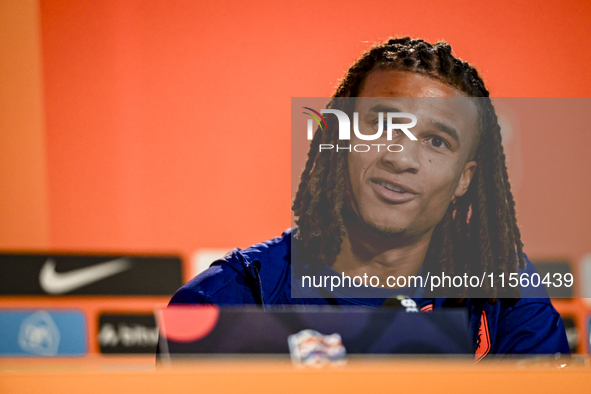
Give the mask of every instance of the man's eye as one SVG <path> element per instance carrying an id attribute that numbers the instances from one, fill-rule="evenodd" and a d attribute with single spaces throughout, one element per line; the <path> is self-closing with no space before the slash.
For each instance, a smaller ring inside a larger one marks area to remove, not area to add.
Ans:
<path id="1" fill-rule="evenodd" d="M 380 127 L 379 120 L 375 120 L 373 123 L 373 126 L 376 131 L 379 130 Z M 387 122 L 385 121 L 383 121 L 381 127 L 382 131 L 383 131 L 387 130 Z"/>
<path id="2" fill-rule="evenodd" d="M 434 135 L 431 139 L 431 143 L 433 147 L 438 148 L 448 147 L 447 146 L 447 144 L 445 140 L 439 137 L 435 136 Z"/>

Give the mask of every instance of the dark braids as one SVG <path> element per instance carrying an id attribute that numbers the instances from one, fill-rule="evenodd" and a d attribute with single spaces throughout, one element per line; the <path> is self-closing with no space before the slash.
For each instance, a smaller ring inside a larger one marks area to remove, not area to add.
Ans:
<path id="1" fill-rule="evenodd" d="M 515 205 L 510 188 L 497 116 L 484 83 L 475 68 L 452 55 L 450 44 L 439 42 L 433 45 L 422 40 L 405 37 L 392 39 L 385 43 L 374 46 L 360 57 L 347 72 L 328 106 L 352 112 L 351 104 L 339 98 L 357 97 L 368 74 L 377 69 L 405 71 L 421 74 L 438 80 L 472 97 L 478 97 L 479 120 L 478 143 L 473 157 L 477 163 L 476 170 L 467 192 L 450 204 L 442 220 L 435 228 L 425 262 L 425 268 L 434 274 L 444 272 L 448 275 L 478 275 L 494 273 L 495 286 L 490 287 L 490 280 L 485 280 L 481 295 L 493 302 L 499 297 L 497 279 L 501 272 L 507 277 L 525 265 L 520 234 L 516 219 Z M 332 132 L 315 132 L 292 209 L 298 218 L 298 240 L 309 255 L 327 264 L 334 262 L 346 231 L 342 213 L 348 186 L 347 155 L 331 150 L 318 154 L 320 144 L 337 144 L 336 120 L 327 116 L 328 129 Z M 519 293 L 517 288 L 504 296 L 518 297 Z"/>

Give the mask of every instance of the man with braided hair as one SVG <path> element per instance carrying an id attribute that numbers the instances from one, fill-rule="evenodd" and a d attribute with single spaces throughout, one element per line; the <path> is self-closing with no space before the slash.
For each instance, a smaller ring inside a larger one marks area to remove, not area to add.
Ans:
<path id="1" fill-rule="evenodd" d="M 241 251 L 236 249 L 185 285 L 172 297 L 171 304 L 207 304 L 230 305 L 255 304 L 266 306 L 292 304 L 382 306 L 391 295 L 412 297 L 422 312 L 449 307 L 462 307 L 468 309 L 477 360 L 489 354 L 552 354 L 569 352 L 563 323 L 543 289 L 498 287 L 499 275 L 532 274 L 535 270 L 523 252 L 496 114 L 482 79 L 471 65 L 453 56 L 449 45 L 444 42 L 433 44 L 405 37 L 393 39 L 373 47 L 359 58 L 347 72 L 328 106 L 346 113 L 360 113 L 358 129 L 382 131 L 376 108 L 368 108 L 373 98 L 383 98 L 377 108 L 416 115 L 420 120 L 413 132 L 416 142 L 399 133 L 394 136 L 401 150 L 374 149 L 370 152 L 322 150 L 322 146 L 338 146 L 339 140 L 335 119 L 327 116 L 327 130 L 316 130 L 293 205 L 298 227 L 285 231 L 282 236 Z M 384 289 L 364 285 L 362 298 L 351 297 L 326 286 L 301 289 L 302 281 L 292 281 L 292 274 L 300 279 L 308 275 L 360 277 L 370 275 L 387 284 L 387 277 L 423 277 L 428 275 L 475 276 L 493 275 L 474 292 L 465 287 L 452 293 L 449 286 L 438 293 L 427 291 L 424 287 Z M 361 136 L 351 136 L 351 145 Z"/>

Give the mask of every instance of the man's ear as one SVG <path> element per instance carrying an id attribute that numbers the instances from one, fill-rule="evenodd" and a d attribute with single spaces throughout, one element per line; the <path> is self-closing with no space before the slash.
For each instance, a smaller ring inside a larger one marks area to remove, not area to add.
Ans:
<path id="1" fill-rule="evenodd" d="M 454 197 L 460 197 L 464 195 L 468 189 L 471 181 L 476 169 L 477 164 L 476 161 L 470 161 L 465 164 L 464 168 L 454 194 Z"/>

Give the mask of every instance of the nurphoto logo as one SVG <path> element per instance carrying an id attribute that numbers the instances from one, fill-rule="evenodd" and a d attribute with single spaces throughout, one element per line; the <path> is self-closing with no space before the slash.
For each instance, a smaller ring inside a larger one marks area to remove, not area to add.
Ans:
<path id="1" fill-rule="evenodd" d="M 408 130 L 417 124 L 417 119 L 415 115 L 409 113 L 399 112 L 387 112 L 385 116 L 383 111 L 378 113 L 378 119 L 374 122 L 377 129 L 374 134 L 364 134 L 360 132 L 359 123 L 359 116 L 358 112 L 353 112 L 353 131 L 356 138 L 365 141 L 374 141 L 383 137 L 384 129 L 388 141 L 392 141 L 395 129 L 402 131 L 410 140 L 417 141 L 417 138 Z M 343 111 L 336 109 L 323 109 L 319 112 L 309 107 L 302 107 L 311 112 L 302 112 L 312 118 L 307 120 L 307 139 L 312 141 L 314 132 L 314 120 L 322 132 L 326 132 L 328 128 L 327 122 L 323 114 L 330 114 L 335 115 L 338 123 L 338 136 L 340 141 L 347 141 L 351 140 L 351 123 L 348 115 Z M 374 147 L 379 151 L 383 146 L 390 152 L 402 152 L 403 146 L 399 144 L 377 144 L 359 144 L 343 146 L 328 144 L 319 144 L 319 152 L 326 150 L 365 152 L 369 151 Z M 397 123 L 399 119 L 410 119 L 410 123 Z"/>

